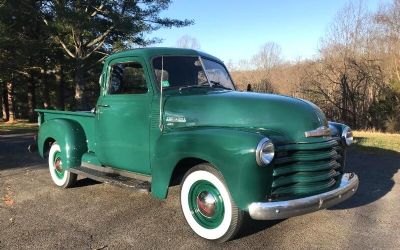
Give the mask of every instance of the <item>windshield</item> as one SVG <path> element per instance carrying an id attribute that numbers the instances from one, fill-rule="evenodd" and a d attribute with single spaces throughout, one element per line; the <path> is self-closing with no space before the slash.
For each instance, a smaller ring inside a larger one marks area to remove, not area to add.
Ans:
<path id="1" fill-rule="evenodd" d="M 164 56 L 162 61 L 162 57 L 158 57 L 153 60 L 153 66 L 155 75 L 158 83 L 161 83 L 161 75 L 163 78 L 162 83 L 163 89 L 176 87 L 201 86 L 216 87 L 228 88 L 234 91 L 234 86 L 228 73 L 223 65 L 219 63 L 203 58 L 191 56 Z M 207 77 L 204 72 L 202 64 L 203 64 L 207 73 Z"/>
<path id="2" fill-rule="evenodd" d="M 234 86 L 230 77 L 227 71 L 223 65 L 214 61 L 209 60 L 204 58 L 202 58 L 203 63 L 207 74 L 208 79 L 211 83 L 212 84 L 221 84 L 223 87 L 228 88 L 234 90 Z"/>

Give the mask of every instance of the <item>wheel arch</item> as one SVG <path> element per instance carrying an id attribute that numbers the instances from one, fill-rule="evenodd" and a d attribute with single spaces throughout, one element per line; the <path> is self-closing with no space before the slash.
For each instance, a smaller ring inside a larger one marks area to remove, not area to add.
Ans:
<path id="1" fill-rule="evenodd" d="M 86 135 L 81 125 L 77 121 L 65 119 L 53 119 L 45 122 L 40 126 L 37 143 L 38 145 L 39 154 L 44 158 L 46 153 L 50 148 L 51 144 L 56 141 L 60 146 L 62 148 L 61 153 L 64 160 L 65 158 L 64 166 L 67 168 L 79 166 L 81 165 L 81 158 L 84 153 L 87 152 L 87 144 Z"/>
<path id="2" fill-rule="evenodd" d="M 171 186 L 178 185 L 180 184 L 183 177 L 186 173 L 188 171 L 192 168 L 199 164 L 204 163 L 210 163 L 206 161 L 206 160 L 194 157 L 188 157 L 180 160 L 176 165 L 173 170 L 170 180 L 169 185 Z"/>
<path id="3" fill-rule="evenodd" d="M 263 168 L 258 166 L 255 159 L 255 150 L 258 143 L 264 135 L 256 133 L 226 128 L 206 128 L 189 131 L 177 131 L 164 134 L 159 138 L 155 146 L 151 162 L 152 166 L 152 194 L 156 197 L 162 199 L 167 198 L 169 186 L 175 184 L 177 180 L 183 172 L 200 163 L 206 162 L 214 166 L 223 176 L 234 201 L 241 209 L 246 210 L 249 204 L 255 201 L 264 200 L 269 188 L 272 176 L 272 170 L 269 168 Z"/>
<path id="4" fill-rule="evenodd" d="M 40 156 L 45 157 L 46 152 L 48 152 L 50 150 L 51 146 L 56 140 L 54 138 L 50 137 L 46 138 L 43 144 L 43 146 L 42 151 L 38 150 L 43 153 L 40 154 L 42 155 Z"/>

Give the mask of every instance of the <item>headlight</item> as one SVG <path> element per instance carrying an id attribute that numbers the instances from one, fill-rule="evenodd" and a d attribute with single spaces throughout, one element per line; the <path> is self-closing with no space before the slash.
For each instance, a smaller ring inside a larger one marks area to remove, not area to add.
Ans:
<path id="1" fill-rule="evenodd" d="M 349 127 L 345 127 L 342 132 L 342 139 L 346 142 L 346 146 L 347 144 L 348 146 L 352 144 L 353 142 L 353 135 L 352 131 Z"/>
<path id="2" fill-rule="evenodd" d="M 275 150 L 274 146 L 272 142 L 269 138 L 263 138 L 259 143 L 256 150 L 256 160 L 259 166 L 265 166 L 271 163 L 274 157 L 275 151 Z"/>

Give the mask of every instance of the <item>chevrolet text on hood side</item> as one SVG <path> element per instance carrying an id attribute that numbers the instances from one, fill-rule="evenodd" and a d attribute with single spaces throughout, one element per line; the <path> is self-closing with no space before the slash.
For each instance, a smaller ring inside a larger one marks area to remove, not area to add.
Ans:
<path id="1" fill-rule="evenodd" d="M 75 112 L 38 109 L 40 130 L 36 142 L 40 155 L 48 158 L 50 176 L 56 186 L 63 188 L 73 187 L 79 174 L 103 182 L 130 188 L 135 191 L 150 192 L 155 198 L 163 199 L 167 197 L 169 187 L 175 183 L 181 183 L 180 196 L 181 209 L 188 224 L 197 235 L 206 239 L 221 242 L 232 239 L 239 230 L 245 213 L 255 220 L 272 220 L 293 217 L 333 206 L 346 200 L 356 192 L 359 182 L 357 175 L 345 172 L 347 148 L 354 142 L 351 128 L 343 124 L 327 121 L 323 112 L 311 102 L 286 96 L 237 91 L 229 73 L 223 63 L 217 58 L 205 53 L 189 49 L 161 48 L 143 48 L 116 53 L 106 58 L 100 80 L 100 94 L 96 106 L 90 111 L 79 111 Z"/>

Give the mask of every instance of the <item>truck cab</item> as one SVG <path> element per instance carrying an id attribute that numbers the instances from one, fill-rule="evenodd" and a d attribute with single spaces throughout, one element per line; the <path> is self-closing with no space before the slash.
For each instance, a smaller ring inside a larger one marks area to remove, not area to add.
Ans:
<path id="1" fill-rule="evenodd" d="M 180 200 L 183 213 L 190 227 L 201 237 L 219 242 L 228 240 L 235 236 L 242 224 L 244 212 L 257 220 L 269 220 L 286 218 L 319 210 L 338 204 L 354 194 L 358 186 L 358 177 L 353 173 L 345 173 L 346 149 L 353 141 L 351 129 L 346 125 L 328 121 L 322 111 L 315 105 L 305 100 L 285 96 L 237 91 L 228 71 L 221 60 L 208 54 L 194 50 L 169 48 L 143 48 L 116 53 L 106 58 L 100 80 L 100 94 L 93 112 L 39 110 L 39 123 L 38 148 L 41 155 L 48 158 L 50 174 L 56 186 L 66 188 L 74 185 L 78 174 L 101 181 L 151 193 L 156 198 L 163 199 L 167 197 L 169 187 L 177 183 L 181 183 Z"/>

